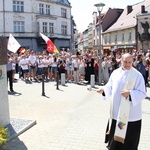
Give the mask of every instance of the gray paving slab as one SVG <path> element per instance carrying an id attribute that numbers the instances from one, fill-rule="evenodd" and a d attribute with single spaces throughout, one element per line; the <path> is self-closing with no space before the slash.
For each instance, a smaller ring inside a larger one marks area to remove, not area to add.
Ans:
<path id="1" fill-rule="evenodd" d="M 10 141 L 8 145 L 8 149 L 13 150 L 106 150 L 106 146 L 104 143 L 104 137 L 107 120 L 109 116 L 109 108 L 110 100 L 103 100 L 99 94 L 94 90 L 88 91 L 86 85 L 79 85 L 72 83 L 68 83 L 64 86 L 59 86 L 60 91 L 56 89 L 56 82 L 51 82 L 45 83 L 45 95 L 47 96 L 42 96 L 42 83 L 37 83 L 27 84 L 21 80 L 14 84 L 14 89 L 17 93 L 14 95 L 9 93 L 9 98 L 10 116 L 17 118 L 23 118 L 29 120 L 36 120 L 37 124 L 16 138 Z M 149 150 L 150 144 L 149 140 L 150 138 L 149 130 L 150 126 L 150 102 L 148 98 L 143 101 L 143 120 L 141 138 L 139 148 L 139 150 Z M 149 96 L 150 94 L 150 89 L 147 89 Z"/>

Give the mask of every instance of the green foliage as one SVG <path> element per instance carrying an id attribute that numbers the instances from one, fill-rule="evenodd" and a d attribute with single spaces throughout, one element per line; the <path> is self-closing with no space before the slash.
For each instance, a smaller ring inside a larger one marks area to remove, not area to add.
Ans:
<path id="1" fill-rule="evenodd" d="M 8 133 L 8 129 L 2 126 L 0 126 L 0 146 L 1 148 L 5 148 L 7 146 L 8 136 L 9 136 Z"/>

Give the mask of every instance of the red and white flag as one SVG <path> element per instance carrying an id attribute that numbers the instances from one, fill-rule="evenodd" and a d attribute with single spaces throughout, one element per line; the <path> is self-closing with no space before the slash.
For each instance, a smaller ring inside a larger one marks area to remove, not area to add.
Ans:
<path id="1" fill-rule="evenodd" d="M 52 52 L 59 53 L 58 49 L 56 47 L 52 41 L 46 36 L 44 34 L 40 33 L 40 34 L 46 43 L 47 45 L 47 50 L 48 52 Z"/>
<path id="2" fill-rule="evenodd" d="M 20 47 L 18 51 L 20 53 L 24 53 L 26 51 L 25 48 L 21 47 Z"/>
<path id="3" fill-rule="evenodd" d="M 11 33 L 9 36 L 7 47 L 8 50 L 12 52 L 16 53 L 17 51 L 21 46 L 18 42 L 13 36 Z"/>

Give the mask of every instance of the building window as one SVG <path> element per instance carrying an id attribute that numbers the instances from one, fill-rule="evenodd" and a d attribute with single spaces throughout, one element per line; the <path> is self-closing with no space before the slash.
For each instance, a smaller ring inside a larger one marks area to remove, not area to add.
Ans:
<path id="1" fill-rule="evenodd" d="M 61 8 L 61 17 L 66 18 L 67 18 L 67 10 L 63 8 Z"/>
<path id="2" fill-rule="evenodd" d="M 129 32 L 129 39 L 128 40 L 130 41 L 132 37 L 131 32 Z"/>
<path id="3" fill-rule="evenodd" d="M 105 38 L 105 42 L 104 40 L 105 44 L 107 44 L 107 35 Z"/>
<path id="4" fill-rule="evenodd" d="M 24 29 L 24 21 L 15 21 L 13 22 L 14 32 L 25 32 Z"/>
<path id="5" fill-rule="evenodd" d="M 61 34 L 62 34 L 66 35 L 67 33 L 67 25 L 61 25 Z"/>
<path id="6" fill-rule="evenodd" d="M 96 44 L 95 43 L 95 39 L 93 42 L 94 47 Z"/>
<path id="7" fill-rule="evenodd" d="M 94 44 L 101 45 L 99 44 L 100 42 L 100 40 L 98 39 L 97 38 L 97 43 Z"/>
<path id="8" fill-rule="evenodd" d="M 49 33 L 54 33 L 54 23 L 49 23 Z"/>
<path id="9" fill-rule="evenodd" d="M 122 41 L 124 41 L 124 34 L 122 34 Z"/>
<path id="10" fill-rule="evenodd" d="M 109 36 L 109 45 L 111 42 L 111 36 Z"/>
<path id="11" fill-rule="evenodd" d="M 44 14 L 44 4 L 39 4 L 39 12 L 40 14 Z"/>
<path id="12" fill-rule="evenodd" d="M 43 22 L 43 32 L 46 33 L 47 33 L 48 29 L 47 31 L 47 22 Z"/>
<path id="13" fill-rule="evenodd" d="M 96 28 L 97 35 L 99 35 L 99 30 L 100 32 L 99 28 Z"/>
<path id="14" fill-rule="evenodd" d="M 95 30 L 93 30 L 93 36 L 95 36 Z"/>
<path id="15" fill-rule="evenodd" d="M 46 14 L 49 15 L 50 15 L 50 5 L 46 5 Z"/>
<path id="16" fill-rule="evenodd" d="M 115 35 L 115 44 L 117 41 L 117 35 Z"/>
<path id="17" fill-rule="evenodd" d="M 94 29 L 95 27 L 95 18 L 93 21 Z"/>
<path id="18" fill-rule="evenodd" d="M 22 1 L 13 1 L 13 11 L 16 12 L 24 12 L 24 2 Z"/>

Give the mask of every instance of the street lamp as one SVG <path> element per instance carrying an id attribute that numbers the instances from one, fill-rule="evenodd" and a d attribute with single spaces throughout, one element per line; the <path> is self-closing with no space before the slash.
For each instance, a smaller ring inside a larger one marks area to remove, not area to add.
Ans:
<path id="1" fill-rule="evenodd" d="M 99 14 L 99 56 L 100 54 L 99 63 L 98 78 L 99 86 L 102 82 L 102 54 L 101 49 L 102 51 L 101 38 L 101 13 L 103 9 L 103 7 L 106 5 L 103 3 L 100 3 L 93 5 L 98 8 L 97 9 Z"/>

